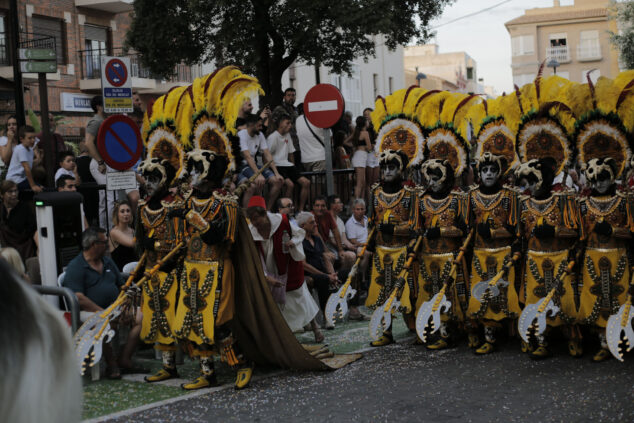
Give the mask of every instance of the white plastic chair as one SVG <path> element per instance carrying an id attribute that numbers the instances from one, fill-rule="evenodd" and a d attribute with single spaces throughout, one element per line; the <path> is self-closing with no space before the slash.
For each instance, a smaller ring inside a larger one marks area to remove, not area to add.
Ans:
<path id="1" fill-rule="evenodd" d="M 58 287 L 62 288 L 65 277 L 65 272 L 62 272 L 58 277 L 57 281 Z M 66 301 L 66 298 L 61 296 L 65 311 L 69 311 L 70 310 Z"/>
<path id="2" fill-rule="evenodd" d="M 133 262 L 132 262 L 125 264 L 122 270 L 122 273 L 126 278 L 133 272 L 136 267 L 138 263 L 137 261 Z"/>

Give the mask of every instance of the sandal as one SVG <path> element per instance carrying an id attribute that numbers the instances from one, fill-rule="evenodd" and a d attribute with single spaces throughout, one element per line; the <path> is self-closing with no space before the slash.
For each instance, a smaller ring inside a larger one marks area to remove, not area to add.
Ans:
<path id="1" fill-rule="evenodd" d="M 315 341 L 317 343 L 321 343 L 323 342 L 325 338 L 322 332 L 318 330 L 314 333 Z"/>
<path id="2" fill-rule="evenodd" d="M 122 378 L 120 370 L 117 368 L 107 368 L 106 371 L 107 378 L 111 380 L 119 380 Z"/>

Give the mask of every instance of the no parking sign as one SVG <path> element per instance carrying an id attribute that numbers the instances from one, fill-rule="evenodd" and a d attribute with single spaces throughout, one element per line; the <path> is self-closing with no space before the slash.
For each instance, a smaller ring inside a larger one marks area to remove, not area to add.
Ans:
<path id="1" fill-rule="evenodd" d="M 105 56 L 101 58 L 101 79 L 105 113 L 120 113 L 133 111 L 132 88 L 131 77 L 129 73 L 130 65 L 130 57 L 111 57 Z"/>

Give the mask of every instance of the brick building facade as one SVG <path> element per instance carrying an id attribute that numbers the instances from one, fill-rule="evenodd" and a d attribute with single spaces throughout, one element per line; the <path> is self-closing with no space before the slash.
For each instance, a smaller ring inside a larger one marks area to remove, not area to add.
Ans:
<path id="1" fill-rule="evenodd" d="M 55 38 L 57 57 L 57 73 L 47 74 L 49 110 L 54 114 L 64 116 L 63 123 L 57 131 L 66 136 L 83 136 L 83 128 L 93 113 L 89 109 L 89 98 L 100 93 L 100 56 L 122 56 L 126 35 L 131 23 L 132 0 L 18 0 L 20 41 L 34 40 L 46 36 Z M 14 44 L 10 38 L 9 0 L 0 0 L 0 125 L 4 125 L 7 116 L 14 113 L 13 72 L 11 53 Z M 172 86 L 187 84 L 200 74 L 199 67 L 180 66 L 176 68 L 177 76 L 170 81 L 154 79 L 142 66 L 138 55 L 128 52 L 132 63 L 129 71 L 132 78 L 133 90 L 138 93 L 143 101 L 167 92 Z M 37 74 L 23 74 L 24 97 L 25 109 L 34 111 L 39 115 L 40 97 Z"/>

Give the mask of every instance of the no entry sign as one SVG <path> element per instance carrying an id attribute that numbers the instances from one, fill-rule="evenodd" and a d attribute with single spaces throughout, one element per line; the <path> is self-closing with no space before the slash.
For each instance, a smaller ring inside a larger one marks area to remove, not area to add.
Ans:
<path id="1" fill-rule="evenodd" d="M 131 168 L 138 160 L 142 154 L 143 148 L 141 135 L 137 125 L 132 119 L 124 115 L 115 115 L 109 117 L 101 124 L 97 139 L 97 147 L 100 154 L 107 165 L 116 170 L 125 170 Z"/>
<path id="2" fill-rule="evenodd" d="M 109 57 L 105 56 L 101 58 L 101 71 L 102 92 L 104 103 L 104 111 L 107 113 L 120 113 L 133 111 L 132 93 L 132 87 L 131 78 L 129 73 L 130 65 L 130 61 L 129 57 Z"/>
<path id="3" fill-rule="evenodd" d="M 312 124 L 319 128 L 331 128 L 341 117 L 345 108 L 344 98 L 338 88 L 330 84 L 318 84 L 311 88 L 306 95 L 304 101 L 304 112 L 308 121 Z"/>

